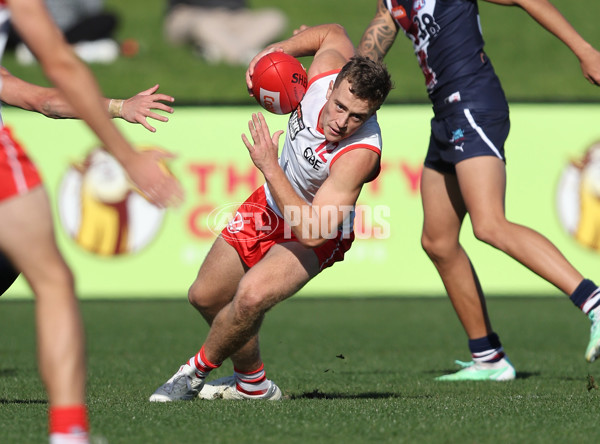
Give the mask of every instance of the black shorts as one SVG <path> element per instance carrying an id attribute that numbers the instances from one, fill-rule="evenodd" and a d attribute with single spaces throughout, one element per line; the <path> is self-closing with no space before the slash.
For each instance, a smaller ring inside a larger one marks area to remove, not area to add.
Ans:
<path id="1" fill-rule="evenodd" d="M 434 117 L 431 122 L 431 133 L 429 146 L 425 161 L 425 166 L 443 173 L 455 173 L 455 167 L 458 162 L 469 158 L 483 156 L 495 156 L 505 162 L 504 147 L 510 128 L 510 123 L 508 111 L 502 110 L 483 110 L 464 108 L 458 108 L 456 112 Z"/>

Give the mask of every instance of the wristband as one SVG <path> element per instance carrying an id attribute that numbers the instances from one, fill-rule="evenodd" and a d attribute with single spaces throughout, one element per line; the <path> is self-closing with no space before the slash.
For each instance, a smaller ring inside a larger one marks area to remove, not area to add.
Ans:
<path id="1" fill-rule="evenodd" d="M 122 111 L 124 100 L 116 99 L 111 99 L 109 103 L 108 110 L 109 113 L 112 118 L 117 118 L 122 117 Z"/>

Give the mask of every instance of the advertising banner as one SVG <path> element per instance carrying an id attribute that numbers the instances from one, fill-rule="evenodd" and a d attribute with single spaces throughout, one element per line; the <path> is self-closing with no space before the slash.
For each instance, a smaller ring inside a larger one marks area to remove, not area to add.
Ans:
<path id="1" fill-rule="evenodd" d="M 3 118 L 40 168 L 53 206 L 58 244 L 75 275 L 80 298 L 184 297 L 214 239 L 249 194 L 263 183 L 263 178 L 250 159 L 241 138 L 256 107 L 201 107 L 197 108 L 177 108 L 168 123 L 156 123 L 157 132 L 152 134 L 139 125 L 116 122 L 138 149 L 163 148 L 178 155 L 169 166 L 185 187 L 186 199 L 181 207 L 164 211 L 152 206 L 130 185 L 118 164 L 102 148 L 84 124 L 75 120 L 54 120 L 16 109 L 4 109 Z M 506 148 L 508 184 L 505 209 L 509 220 L 531 227 L 548 237 L 584 275 L 600 281 L 600 123 L 600 105 L 515 105 L 511 106 L 511 131 Z M 364 187 L 358 203 L 355 222 L 356 239 L 345 259 L 315 278 L 300 293 L 306 296 L 437 296 L 445 293 L 442 283 L 420 245 L 422 218 L 419 187 L 422 164 L 428 143 L 431 108 L 425 105 L 396 106 L 386 105 L 377 113 L 383 135 L 383 169 L 378 179 Z M 484 290 L 489 294 L 508 295 L 559 294 L 556 289 L 504 254 L 475 239 L 467 219 L 461 239 L 479 275 Z M 31 297 L 31 293 L 25 281 L 20 277 L 5 297 Z M 271 131 L 286 129 L 287 116 L 266 115 Z"/>

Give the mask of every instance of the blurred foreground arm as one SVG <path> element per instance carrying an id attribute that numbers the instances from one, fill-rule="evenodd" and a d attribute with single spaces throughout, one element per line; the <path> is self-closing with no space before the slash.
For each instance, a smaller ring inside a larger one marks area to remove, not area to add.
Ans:
<path id="1" fill-rule="evenodd" d="M 111 121 L 96 81 L 87 67 L 76 56 L 51 18 L 42 0 L 8 0 L 12 15 L 12 22 L 20 35 L 39 61 L 44 72 L 72 107 L 74 114 L 86 122 L 109 152 L 121 163 L 131 179 L 152 202 L 159 206 L 177 205 L 183 197 L 183 190 L 177 180 L 160 168 L 159 163 L 163 157 L 172 157 L 172 155 L 155 151 L 137 152 Z"/>

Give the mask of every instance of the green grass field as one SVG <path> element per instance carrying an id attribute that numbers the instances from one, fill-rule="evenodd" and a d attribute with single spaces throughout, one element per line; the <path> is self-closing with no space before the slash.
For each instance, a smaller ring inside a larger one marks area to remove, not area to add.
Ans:
<path id="1" fill-rule="evenodd" d="M 253 443 L 597 443 L 599 439 L 600 392 L 593 379 L 600 380 L 600 363 L 589 365 L 583 359 L 590 323 L 566 300 L 555 298 L 491 298 L 488 303 L 494 324 L 517 370 L 517 380 L 506 383 L 444 383 L 433 381 L 435 376 L 455 370 L 454 359 L 469 360 L 466 338 L 447 298 L 293 299 L 273 308 L 263 325 L 261 343 L 268 376 L 277 382 L 288 399 L 275 403 L 227 402 L 198 402 L 157 405 L 147 402 L 148 396 L 200 347 L 208 328 L 181 295 L 181 300 L 82 300 L 88 340 L 89 403 L 93 435 L 110 444 Z M 142 46 L 138 56 L 107 66 L 91 65 L 106 96 L 125 97 L 159 82 L 163 92 L 175 95 L 178 104 L 253 104 L 246 94 L 242 67 L 211 66 L 194 57 L 187 48 L 171 48 L 162 39 L 161 22 L 164 0 L 106 0 L 122 17 L 119 39 L 136 38 Z M 511 100 L 559 100 L 600 102 L 600 89 L 592 87 L 582 78 L 577 60 L 564 45 L 533 22 L 522 10 L 479 2 L 487 50 Z M 0 444 L 33 444 L 46 442 L 47 398 L 36 368 L 33 302 L 0 300 Z M 254 7 L 276 5 L 289 14 L 289 32 L 302 24 L 342 22 L 356 44 L 374 12 L 375 0 L 281 2 L 252 0 Z M 401 35 L 387 61 L 396 83 L 390 102 L 426 102 L 424 83 L 408 41 Z M 600 2 L 553 1 L 587 40 L 600 48 Z M 32 82 L 45 83 L 38 66 L 21 67 L 9 53 L 2 62 L 14 73 Z M 228 361 L 212 377 L 221 377 L 232 371 Z"/>
<path id="2" fill-rule="evenodd" d="M 279 384 L 288 399 L 271 403 L 201 401 L 160 404 L 147 403 L 147 397 L 175 371 L 182 362 L 197 351 L 208 329 L 186 301 L 82 301 L 88 337 L 89 373 L 89 402 L 93 434 L 112 444 L 169 444 L 195 442 L 234 443 L 404 443 L 597 443 L 599 438 L 600 391 L 591 380 L 595 375 L 600 380 L 600 364 L 587 364 L 583 357 L 590 324 L 567 300 L 556 298 L 493 298 L 488 301 L 493 321 L 517 370 L 517 380 L 506 383 L 445 383 L 433 381 L 434 376 L 454 370 L 453 359 L 468 360 L 466 339 L 446 298 L 292 299 L 275 307 L 267 316 L 262 332 L 262 348 L 268 376 Z M 32 302 L 0 301 L 0 443 L 40 443 L 46 440 L 46 396 L 37 374 L 35 361 Z M 232 370 L 228 361 L 213 376 L 224 376 Z"/>
<path id="3" fill-rule="evenodd" d="M 245 68 L 222 65 L 210 65 L 193 55 L 189 48 L 168 46 L 163 37 L 162 21 L 166 0 L 106 0 L 107 7 L 118 13 L 122 21 L 117 35 L 120 40 L 135 38 L 142 48 L 136 57 L 119 59 L 114 65 L 91 65 L 105 94 L 111 97 L 127 97 L 156 83 L 161 83 L 161 90 L 176 97 L 178 104 L 255 104 L 247 95 L 244 79 Z M 511 101 L 534 101 L 557 100 L 600 102 L 600 89 L 592 87 L 582 76 L 578 61 L 568 48 L 557 39 L 538 25 L 523 11 L 516 7 L 504 7 L 480 1 L 481 21 L 488 53 Z M 354 43 L 358 44 L 362 33 L 374 14 L 376 7 L 376 0 L 357 0 L 333 1 L 311 0 L 294 1 L 250 0 L 252 7 L 276 6 L 288 14 L 289 22 L 286 36 L 302 24 L 311 25 L 330 22 L 338 22 L 345 26 Z M 408 39 L 400 35 L 386 60 L 396 84 L 388 99 L 388 103 L 427 102 L 423 78 Z M 600 2 L 579 2 L 575 8 L 571 0 L 553 0 L 553 2 L 586 40 L 600 49 L 600 29 L 596 19 L 600 14 Z M 13 73 L 32 82 L 46 83 L 38 66 L 24 67 L 16 64 L 13 53 L 8 53 L 2 62 Z"/>

